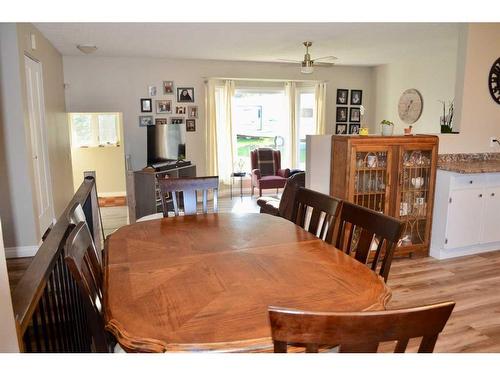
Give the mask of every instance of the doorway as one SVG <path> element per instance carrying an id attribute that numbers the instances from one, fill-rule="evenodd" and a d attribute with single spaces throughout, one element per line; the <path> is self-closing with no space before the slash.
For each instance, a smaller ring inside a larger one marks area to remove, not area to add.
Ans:
<path id="1" fill-rule="evenodd" d="M 51 180 L 51 175 L 48 155 L 44 95 L 41 63 L 25 55 L 25 67 L 27 98 L 29 121 L 31 144 L 31 153 L 33 169 L 35 192 L 34 190 L 36 214 L 40 238 L 55 219 Z"/>
<path id="2" fill-rule="evenodd" d="M 73 182 L 75 193 L 82 182 L 85 171 L 95 171 L 97 192 L 105 235 L 128 223 L 128 212 L 126 200 L 126 178 L 125 157 L 123 143 L 123 122 L 121 113 L 113 112 L 87 113 L 68 113 L 69 120 L 71 143 L 71 151 L 73 175 Z"/>

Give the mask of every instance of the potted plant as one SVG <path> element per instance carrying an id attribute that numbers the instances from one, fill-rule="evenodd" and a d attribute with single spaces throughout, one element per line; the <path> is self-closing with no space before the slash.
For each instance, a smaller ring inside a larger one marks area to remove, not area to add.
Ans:
<path id="1" fill-rule="evenodd" d="M 448 110 L 448 114 L 446 114 L 446 110 L 447 106 L 445 101 L 438 100 L 442 103 L 443 109 L 443 114 L 440 118 L 441 133 L 452 133 L 452 122 L 454 111 L 454 104 L 452 100 L 449 105 Z"/>
<path id="2" fill-rule="evenodd" d="M 381 121 L 381 132 L 383 136 L 392 136 L 393 134 L 394 128 L 394 124 L 392 121 L 386 120 L 385 119 Z"/>

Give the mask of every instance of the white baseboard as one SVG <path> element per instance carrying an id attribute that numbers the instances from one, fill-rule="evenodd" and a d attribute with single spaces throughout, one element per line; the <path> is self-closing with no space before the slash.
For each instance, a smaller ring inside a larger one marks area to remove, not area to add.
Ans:
<path id="1" fill-rule="evenodd" d="M 37 252 L 39 248 L 38 246 L 20 246 L 16 247 L 11 247 L 5 248 L 5 255 L 7 259 L 12 258 L 33 257 Z"/>
<path id="2" fill-rule="evenodd" d="M 98 197 L 106 198 L 107 197 L 125 197 L 126 195 L 126 191 L 120 191 L 118 192 L 114 192 L 98 193 Z"/>
<path id="3" fill-rule="evenodd" d="M 484 244 L 480 244 L 466 247 L 451 249 L 433 248 L 431 244 L 430 252 L 430 256 L 439 259 L 446 259 L 482 253 L 493 251 L 500 250 L 500 242 L 496 242 L 494 243 Z"/>

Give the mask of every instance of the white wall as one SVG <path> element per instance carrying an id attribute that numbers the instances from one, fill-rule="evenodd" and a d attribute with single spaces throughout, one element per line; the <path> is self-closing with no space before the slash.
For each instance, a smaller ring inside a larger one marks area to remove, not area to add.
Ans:
<path id="1" fill-rule="evenodd" d="M 376 67 L 374 76 L 376 105 L 375 116 L 375 122 L 370 130 L 376 133 L 380 133 L 379 124 L 384 118 L 395 123 L 395 133 L 402 134 L 404 128 L 409 126 L 398 117 L 398 104 L 400 96 L 406 89 L 413 88 L 418 90 L 423 98 L 423 111 L 421 117 L 413 125 L 413 133 L 435 134 L 440 132 L 439 118 L 442 113 L 442 105 L 439 100 L 449 102 L 454 99 L 456 74 L 458 36 L 455 44 L 441 50 L 426 51 L 422 46 L 422 55 L 417 59 L 400 61 Z"/>
<path id="2" fill-rule="evenodd" d="M 331 168 L 331 157 L 332 135 L 306 135 L 306 179 L 305 184 L 306 188 L 314 190 L 326 194 L 330 195 L 330 180 L 331 176 L 330 172 Z"/>
<path id="3" fill-rule="evenodd" d="M 6 265 L 6 259 L 4 249 L 2 233 L 2 226 L 0 220 L 0 302 L 0 353 L 13 352 L 19 352 L 13 309 L 10 290 L 10 286 L 8 278 L 8 273 Z"/>
<path id="4" fill-rule="evenodd" d="M 205 171 L 204 77 L 253 78 L 297 79 L 328 80 L 326 121 L 328 133 L 334 130 L 335 122 L 335 97 L 337 88 L 363 89 L 363 103 L 368 109 L 368 119 L 373 113 L 372 68 L 360 67 L 346 67 L 318 68 L 316 72 L 309 76 L 301 75 L 296 65 L 265 63 L 256 63 L 198 60 L 176 60 L 145 58 L 107 58 L 87 56 L 65 56 L 64 61 L 64 71 L 65 81 L 69 86 L 66 91 L 67 112 L 122 112 L 125 137 L 125 153 L 131 155 L 133 170 L 143 168 L 146 164 L 146 129 L 138 127 L 138 118 L 140 111 L 139 98 L 148 97 L 148 85 L 156 85 L 160 93 L 162 80 L 173 80 L 176 87 L 185 86 L 194 87 L 196 104 L 199 108 L 199 118 L 196 123 L 197 131 L 193 133 L 187 133 L 187 158 L 197 164 L 197 175 L 203 175 Z"/>
<path id="5" fill-rule="evenodd" d="M 62 213 L 73 196 L 72 182 L 70 142 L 65 104 L 62 56 L 54 47 L 32 24 L 26 23 L 17 24 L 19 57 L 22 65 L 21 72 L 21 88 L 25 128 L 29 131 L 29 114 L 24 66 L 24 56 L 27 55 L 40 62 L 42 67 L 45 111 L 45 129 L 47 136 L 47 145 L 51 175 L 54 210 L 56 218 Z M 29 169 L 33 186 L 34 186 L 34 170 L 30 161 Z M 36 39 L 36 49 L 32 49 L 31 40 L 32 34 Z M 27 143 L 29 150 L 31 147 L 31 140 Z M 39 237 L 44 233 L 39 233 Z"/>
<path id="6" fill-rule="evenodd" d="M 460 134 L 440 135 L 440 153 L 465 153 L 500 152 L 500 146 L 496 145 L 493 149 L 489 147 L 489 137 L 500 137 L 500 105 L 493 101 L 489 92 L 487 81 L 489 72 L 493 63 L 500 55 L 500 23 L 490 24 L 485 23 L 481 24 L 469 24 L 468 29 L 462 35 L 464 44 L 460 46 L 459 50 L 462 54 L 464 63 L 457 75 L 457 99 L 461 104 L 458 108 L 457 118 Z"/>
<path id="7" fill-rule="evenodd" d="M 34 213 L 34 206 L 29 167 L 32 160 L 27 146 L 29 143 L 24 122 L 21 74 L 21 68 L 24 75 L 24 61 L 20 62 L 19 55 L 18 38 L 16 24 L 0 24 L 0 196 L 0 216 L 3 222 L 5 246 L 15 251 L 15 248 L 31 248 L 38 244 Z"/>
<path id="8" fill-rule="evenodd" d="M 53 191 L 54 205 L 56 216 L 61 213 L 73 194 L 72 184 L 69 139 L 66 121 L 63 84 L 62 55 L 30 24 L 10 24 L 2 23 L 0 27 L 0 206 L 0 212 L 4 225 L 4 237 L 7 256 L 32 256 L 38 247 L 41 235 L 37 220 L 34 190 L 34 173 L 33 169 L 25 76 L 24 57 L 26 53 L 42 64 L 43 75 L 47 139 Z M 35 35 L 38 47 L 34 51 L 29 42 L 31 34 Z"/>

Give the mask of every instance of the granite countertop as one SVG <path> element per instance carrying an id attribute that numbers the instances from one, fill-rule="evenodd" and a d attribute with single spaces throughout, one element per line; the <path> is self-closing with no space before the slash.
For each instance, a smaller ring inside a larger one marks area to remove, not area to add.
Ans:
<path id="1" fill-rule="evenodd" d="M 464 174 L 479 173 L 493 173 L 500 172 L 500 153 L 485 153 L 481 154 L 449 154 L 439 155 L 438 160 L 438 169 Z"/>

